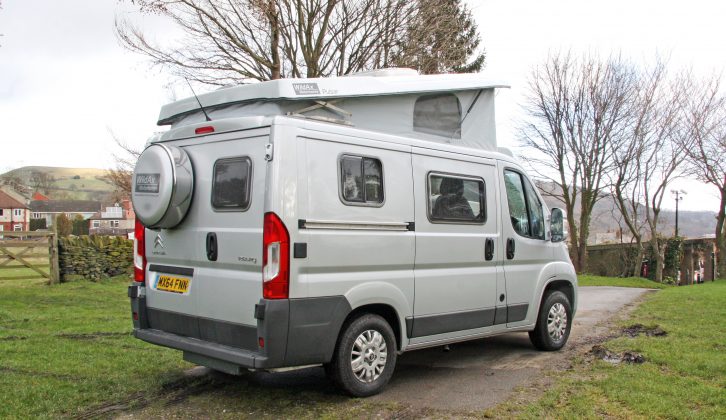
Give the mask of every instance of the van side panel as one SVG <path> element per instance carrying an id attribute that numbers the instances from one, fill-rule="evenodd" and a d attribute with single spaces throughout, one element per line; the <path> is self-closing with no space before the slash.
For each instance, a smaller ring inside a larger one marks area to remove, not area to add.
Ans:
<path id="1" fill-rule="evenodd" d="M 395 308 L 403 326 L 403 318 L 412 312 L 414 287 L 413 268 L 415 245 L 414 219 L 410 148 L 406 146 L 319 132 L 304 132 L 297 141 L 305 144 L 305 152 L 299 155 L 298 182 L 306 186 L 299 188 L 300 215 L 298 225 L 294 226 L 296 241 L 307 244 L 306 257 L 295 260 L 296 297 L 346 296 L 352 309 L 368 303 L 383 303 L 384 297 L 390 297 L 388 304 Z M 341 194 L 340 160 L 343 155 L 364 157 L 379 160 L 382 166 L 384 195 L 383 202 L 370 205 L 344 203 Z M 391 294 L 389 288 L 398 292 Z"/>
<path id="2" fill-rule="evenodd" d="M 498 278 L 501 274 L 502 253 L 495 250 L 490 260 L 486 258 L 485 246 L 488 240 L 496 247 L 500 240 L 496 169 L 494 162 L 482 159 L 464 158 L 450 154 L 414 148 L 413 169 L 416 200 L 416 219 L 417 227 L 415 276 L 416 280 L 416 299 L 411 333 L 412 343 L 418 343 L 468 334 L 477 329 L 495 326 L 498 297 Z M 471 198 L 480 196 L 468 190 L 468 198 L 464 199 L 462 194 L 441 193 L 430 180 L 432 176 L 450 177 L 450 179 L 468 179 L 471 185 L 483 184 L 486 219 L 480 222 L 460 222 L 453 220 L 436 220 L 432 218 L 433 208 L 442 201 L 457 196 L 460 207 L 464 206 L 474 214 L 479 214 L 481 204 Z"/>

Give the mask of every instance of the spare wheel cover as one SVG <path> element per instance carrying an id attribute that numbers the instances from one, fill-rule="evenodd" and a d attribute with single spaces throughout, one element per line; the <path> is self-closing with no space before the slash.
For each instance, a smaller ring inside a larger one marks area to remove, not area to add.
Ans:
<path id="1" fill-rule="evenodd" d="M 182 221 L 188 210 L 192 199 L 194 181 L 192 164 L 186 152 L 178 147 L 159 144 L 153 144 L 144 150 L 137 162 L 134 172 L 132 183 L 132 198 L 134 210 L 138 219 L 148 228 L 172 228 L 176 226 Z"/>

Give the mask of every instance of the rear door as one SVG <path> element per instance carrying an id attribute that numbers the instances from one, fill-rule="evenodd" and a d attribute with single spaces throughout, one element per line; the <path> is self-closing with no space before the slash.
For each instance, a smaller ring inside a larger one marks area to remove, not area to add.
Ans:
<path id="1" fill-rule="evenodd" d="M 176 228 L 147 231 L 146 245 L 148 262 L 147 285 L 147 306 L 152 309 L 150 318 L 167 331 L 254 349 L 255 343 L 226 342 L 225 336 L 244 335 L 248 340 L 254 340 L 254 334 L 238 334 L 241 327 L 255 328 L 254 307 L 261 297 L 261 257 L 266 173 L 265 146 L 269 141 L 269 134 L 258 131 L 258 135 L 242 138 L 223 135 L 172 143 L 181 147 L 188 153 L 194 167 L 194 190 L 191 206 L 184 220 Z M 191 279 L 188 291 L 180 293 L 161 290 L 158 282 L 161 275 Z"/>

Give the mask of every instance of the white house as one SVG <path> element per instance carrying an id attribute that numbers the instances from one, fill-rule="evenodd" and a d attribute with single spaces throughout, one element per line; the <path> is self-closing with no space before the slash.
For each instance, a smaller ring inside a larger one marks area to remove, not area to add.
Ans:
<path id="1" fill-rule="evenodd" d="M 29 230 L 29 224 L 30 216 L 29 207 L 25 202 L 3 190 L 0 190 L 0 232 L 5 231 L 25 231 Z"/>

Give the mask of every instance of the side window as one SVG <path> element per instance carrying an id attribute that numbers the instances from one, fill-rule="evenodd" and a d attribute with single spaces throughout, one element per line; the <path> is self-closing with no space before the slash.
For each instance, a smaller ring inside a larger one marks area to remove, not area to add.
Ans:
<path id="1" fill-rule="evenodd" d="M 520 173 L 509 170 L 504 170 L 504 176 L 511 223 L 515 231 L 522 236 L 540 239 L 544 239 L 545 235 L 543 209 L 542 205 L 534 190 L 534 188 Z"/>
<path id="2" fill-rule="evenodd" d="M 245 157 L 236 157 L 217 160 L 214 165 L 213 173 L 212 202 L 213 207 L 218 210 L 237 210 L 244 211 L 249 207 L 250 201 L 251 177 L 251 162 L 249 158 Z"/>
<path id="3" fill-rule="evenodd" d="M 545 239 L 545 234 L 544 217 L 542 205 L 533 187 L 529 181 L 525 179 L 523 179 L 527 196 L 528 210 L 529 214 L 531 235 L 534 238 L 541 239 Z"/>
<path id="4" fill-rule="evenodd" d="M 380 160 L 373 158 L 348 155 L 344 155 L 340 157 L 339 165 L 340 167 L 340 195 L 344 204 L 353 205 L 370 205 L 377 206 L 382 204 L 384 200 L 384 192 L 382 166 Z"/>
<path id="5" fill-rule="evenodd" d="M 423 95 L 417 99 L 414 106 L 413 126 L 415 131 L 448 137 L 449 138 L 460 138 L 461 134 L 461 107 L 457 95 L 450 94 Z"/>
<path id="6" fill-rule="evenodd" d="M 505 170 L 504 175 L 508 203 L 511 222 L 514 229 L 519 235 L 530 237 L 529 223 L 524 190 L 520 174 L 516 172 Z"/>
<path id="7" fill-rule="evenodd" d="M 485 182 L 479 178 L 472 178 L 453 175 L 430 173 L 428 177 L 428 216 L 432 222 L 477 223 L 484 223 L 486 219 L 486 201 Z"/>

